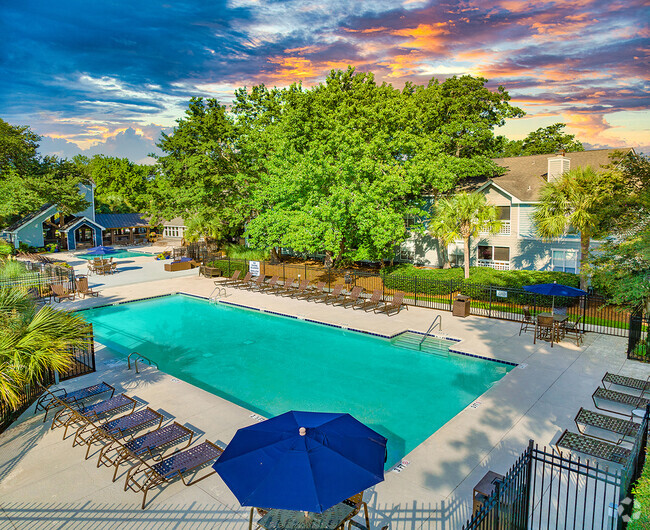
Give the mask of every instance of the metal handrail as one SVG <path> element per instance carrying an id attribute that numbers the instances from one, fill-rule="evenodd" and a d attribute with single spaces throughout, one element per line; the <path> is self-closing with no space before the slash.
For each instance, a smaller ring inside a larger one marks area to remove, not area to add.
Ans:
<path id="1" fill-rule="evenodd" d="M 210 302 L 218 300 L 221 296 L 226 296 L 227 294 L 225 287 L 217 286 L 213 289 L 213 290 L 209 297 Z"/>
<path id="2" fill-rule="evenodd" d="M 442 317 L 441 315 L 437 315 L 429 327 L 427 331 L 424 335 L 420 342 L 419 341 L 418 349 L 421 349 L 421 347 L 426 338 L 428 337 L 433 329 L 437 323 L 439 327 L 439 330 L 442 331 Z"/>
<path id="3" fill-rule="evenodd" d="M 131 357 L 135 355 L 134 363 L 136 374 L 139 374 L 138 363 L 139 360 L 145 361 L 151 366 L 155 366 L 159 371 L 159 367 L 157 362 L 153 361 L 150 359 L 142 355 L 137 352 L 131 352 L 127 358 L 128 368 L 130 371 L 131 367 Z"/>

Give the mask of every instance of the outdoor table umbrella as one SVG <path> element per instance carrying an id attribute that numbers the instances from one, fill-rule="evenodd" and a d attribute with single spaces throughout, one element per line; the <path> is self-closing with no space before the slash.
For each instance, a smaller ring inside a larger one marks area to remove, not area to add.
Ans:
<path id="1" fill-rule="evenodd" d="M 554 302 L 555 296 L 574 297 L 582 296 L 587 294 L 586 291 L 561 284 L 553 283 L 531 285 L 522 287 L 524 290 L 535 293 L 550 296 L 552 296 L 552 313 L 554 313 Z"/>
<path id="2" fill-rule="evenodd" d="M 320 513 L 348 498 L 384 480 L 387 439 L 348 414 L 291 411 L 254 425 L 239 429 L 213 467 L 243 506 L 248 506 Z"/>
<path id="3" fill-rule="evenodd" d="M 115 249 L 113 247 L 105 246 L 99 246 L 91 248 L 84 254 L 93 255 L 101 255 L 110 254 L 115 252 Z"/>

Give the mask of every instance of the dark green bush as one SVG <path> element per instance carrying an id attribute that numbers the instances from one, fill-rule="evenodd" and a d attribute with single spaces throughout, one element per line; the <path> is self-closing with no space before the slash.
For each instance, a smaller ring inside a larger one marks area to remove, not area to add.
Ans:
<path id="1" fill-rule="evenodd" d="M 248 271 L 248 266 L 246 261 L 242 260 L 233 260 L 223 259 L 219 260 L 215 260 L 206 264 L 209 266 L 221 269 L 223 277 L 230 277 L 236 269 L 242 271 L 239 278 L 242 278 Z"/>

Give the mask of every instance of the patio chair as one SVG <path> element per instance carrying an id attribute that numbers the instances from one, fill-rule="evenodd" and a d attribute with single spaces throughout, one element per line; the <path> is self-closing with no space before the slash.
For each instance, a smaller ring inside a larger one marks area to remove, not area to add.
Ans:
<path id="1" fill-rule="evenodd" d="M 623 465 L 626 464 L 631 454 L 631 450 L 594 438 L 565 430 L 559 440 L 557 441 L 556 446 L 560 453 L 560 446 L 572 451 L 578 452 L 604 460 Z"/>
<path id="2" fill-rule="evenodd" d="M 585 409 L 581 407 L 574 420 L 579 433 L 611 443 L 619 444 L 629 437 L 634 438 L 638 433 L 641 424 L 636 423 L 631 419 L 626 419 L 618 418 Z M 599 437 L 592 434 L 586 434 L 586 427 L 593 427 L 610 432 L 619 436 L 618 441 L 612 441 L 611 439 Z"/>
<path id="3" fill-rule="evenodd" d="M 341 299 L 332 302 L 332 306 L 339 305 L 345 307 L 352 304 L 356 303 L 359 299 L 363 291 L 363 287 L 359 286 L 355 286 L 348 295 Z"/>
<path id="4" fill-rule="evenodd" d="M 612 385 L 620 386 L 640 391 L 641 395 L 647 392 L 650 392 L 650 375 L 646 380 L 634 378 L 617 374 L 607 372 L 602 379 L 603 386 L 606 388 L 608 383 L 610 389 Z"/>
<path id="5" fill-rule="evenodd" d="M 72 425 L 76 423 L 85 425 L 89 422 L 93 423 L 99 422 L 107 417 L 115 414 L 119 412 L 126 412 L 129 408 L 133 411 L 137 403 L 134 399 L 129 397 L 124 394 L 119 394 L 108 399 L 91 405 L 81 410 L 77 410 L 65 404 L 55 415 L 52 421 L 51 430 L 61 426 L 65 427 L 63 438 L 66 439 L 68 428 Z"/>
<path id="6" fill-rule="evenodd" d="M 320 294 L 310 298 L 312 300 L 315 302 L 321 302 L 327 303 L 330 301 L 335 300 L 342 296 L 341 294 L 345 284 L 336 284 L 330 293 L 325 290 Z"/>
<path id="7" fill-rule="evenodd" d="M 581 316 L 574 322 L 569 320 L 562 322 L 561 327 L 562 334 L 565 336 L 570 335 L 575 339 L 577 347 L 583 340 L 584 334 L 580 328 L 581 322 L 583 317 Z"/>
<path id="8" fill-rule="evenodd" d="M 377 307 L 382 303 L 383 291 L 382 289 L 375 289 L 369 299 L 362 300 L 357 303 L 353 305 L 353 309 L 362 309 L 366 311 L 373 309 Z"/>
<path id="9" fill-rule="evenodd" d="M 273 275 L 268 282 L 264 282 L 257 287 L 257 291 L 260 292 L 264 292 L 273 290 L 279 279 L 279 275 Z"/>
<path id="10" fill-rule="evenodd" d="M 304 294 L 309 291 L 309 280 L 301 280 L 298 286 L 284 292 L 280 293 L 282 297 L 283 296 L 290 296 L 291 298 L 295 298 L 300 297 Z"/>
<path id="11" fill-rule="evenodd" d="M 132 439 L 127 442 L 121 442 L 114 440 L 105 445 L 100 452 L 96 467 L 105 466 L 114 468 L 112 481 L 115 482 L 120 465 L 129 461 L 139 463 L 163 454 L 169 448 L 178 446 L 183 442 L 187 442 L 181 447 L 176 447 L 183 450 L 191 444 L 194 434 L 192 430 L 176 422 L 175 422 Z"/>
<path id="12" fill-rule="evenodd" d="M 251 281 L 251 273 L 247 272 L 244 277 L 243 279 L 234 281 L 229 281 L 225 283 L 227 285 L 231 287 L 239 288 L 247 286 Z M 220 284 L 224 286 L 224 283 Z"/>
<path id="13" fill-rule="evenodd" d="M 237 269 L 233 272 L 232 277 L 228 278 L 219 280 L 214 280 L 214 285 L 219 286 L 228 285 L 230 283 L 237 282 L 239 277 L 241 273 L 241 270 Z"/>
<path id="14" fill-rule="evenodd" d="M 248 290 L 259 290 L 259 289 L 264 283 L 265 275 L 259 275 L 259 276 L 253 279 L 245 285 L 242 285 L 242 288 L 244 288 Z"/>
<path id="15" fill-rule="evenodd" d="M 268 291 L 276 295 L 278 294 L 282 295 L 283 293 L 290 292 L 294 290 L 293 284 L 295 280 L 295 277 L 288 277 L 284 279 L 283 286 L 277 285 Z"/>
<path id="16" fill-rule="evenodd" d="M 393 300 L 384 303 L 383 307 L 375 307 L 374 310 L 375 313 L 384 313 L 390 316 L 391 312 L 399 313 L 402 307 L 406 307 L 408 311 L 408 307 L 403 301 L 405 293 L 401 291 L 397 291 L 393 296 Z"/>
<path id="17" fill-rule="evenodd" d="M 552 316 L 546 316 L 538 315 L 535 326 L 534 341 L 535 345 L 537 339 L 543 340 L 551 342 L 551 346 L 552 348 L 555 341 L 556 335 L 556 328 L 554 320 Z"/>
<path id="18" fill-rule="evenodd" d="M 365 528 L 370 529 L 369 518 L 367 503 L 363 500 L 363 496 L 364 492 L 363 491 L 343 501 L 345 503 L 350 505 L 354 507 L 354 511 L 343 521 L 339 527 L 343 530 L 347 522 L 348 524 L 348 530 L 351 528 L 353 523 L 352 520 L 355 516 L 359 514 L 362 508 L 364 509 L 364 513 L 366 526 Z"/>
<path id="19" fill-rule="evenodd" d="M 99 294 L 99 292 L 92 290 L 88 285 L 88 278 L 78 278 L 76 284 L 76 290 L 79 295 L 83 295 L 84 299 L 86 296 L 97 297 Z"/>
<path id="20" fill-rule="evenodd" d="M 522 332 L 527 332 L 529 328 L 535 329 L 535 320 L 531 314 L 528 306 L 523 306 L 523 317 L 519 332 L 519 336 Z"/>
<path id="21" fill-rule="evenodd" d="M 144 461 L 129 470 L 126 479 L 125 490 L 130 489 L 136 493 L 140 492 L 144 493 L 142 505 L 142 509 L 145 509 L 147 494 L 150 489 L 164 484 L 169 484 L 175 479 L 181 479 L 185 486 L 190 486 L 216 473 L 213 469 L 200 478 L 195 478 L 195 472 L 213 462 L 223 453 L 223 449 L 207 440 L 196 446 L 175 453 L 157 463 L 150 465 Z M 190 474 L 191 478 L 186 481 L 186 474 Z"/>
<path id="22" fill-rule="evenodd" d="M 326 292 L 325 289 L 326 282 L 321 281 L 314 287 L 309 287 L 302 293 L 297 294 L 292 297 L 299 299 L 309 300 L 315 297 L 320 296 Z"/>
<path id="23" fill-rule="evenodd" d="M 53 298 L 55 302 L 60 302 L 65 299 L 70 299 L 68 300 L 74 301 L 75 297 L 75 292 L 70 290 L 66 288 L 61 284 L 52 284 Z"/>
<path id="24" fill-rule="evenodd" d="M 619 392 L 601 387 L 598 387 L 592 395 L 592 400 L 595 406 L 600 410 L 616 413 L 620 413 L 620 411 L 615 409 L 607 408 L 598 405 L 597 400 L 613 403 L 626 407 L 630 407 L 633 409 L 644 408 L 650 403 L 650 399 Z"/>
<path id="25" fill-rule="evenodd" d="M 87 444 L 85 459 L 87 459 L 92 445 L 96 442 L 117 440 L 121 440 L 145 428 L 154 426 L 157 422 L 157 428 L 159 428 L 163 420 L 163 415 L 156 411 L 148 407 L 147 408 L 137 411 L 131 413 L 109 421 L 98 427 L 91 424 L 87 424 L 80 427 L 76 433 L 73 442 L 73 446 Z"/>
<path id="26" fill-rule="evenodd" d="M 63 388 L 51 390 L 47 390 L 46 393 L 37 400 L 34 413 L 38 413 L 39 409 L 45 410 L 45 416 L 42 422 L 45 422 L 50 409 L 62 406 L 61 403 L 72 406 L 77 406 L 81 407 L 82 402 L 86 400 L 102 394 L 106 392 L 111 392 L 109 397 L 113 397 L 115 391 L 114 387 L 104 382 L 69 392 Z"/>

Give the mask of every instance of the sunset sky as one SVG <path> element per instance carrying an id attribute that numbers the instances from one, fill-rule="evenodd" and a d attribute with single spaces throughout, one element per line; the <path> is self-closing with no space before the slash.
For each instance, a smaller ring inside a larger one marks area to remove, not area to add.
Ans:
<path id="1" fill-rule="evenodd" d="M 408 80 L 422 85 L 430 79 L 466 74 L 485 76 L 492 88 L 502 84 L 528 116 L 510 122 L 496 133 L 518 140 L 537 128 L 561 122 L 589 148 L 631 146 L 650 154 L 649 37 L 650 4 L 643 0 L 593 0 L 521 1 L 515 0 L 427 2 L 416 0 L 331 1 L 320 3 L 298 0 L 175 1 L 167 3 L 121 1 L 22 0 L 0 4 L 0 117 L 13 125 L 28 125 L 43 137 L 40 153 L 64 156 L 99 153 L 144 161 L 153 150 L 162 128 L 168 132 L 184 111 L 191 96 L 215 97 L 228 104 L 235 88 L 263 83 L 282 87 L 299 80 L 308 86 L 323 81 L 329 70 L 352 65 L 400 88 Z"/>

